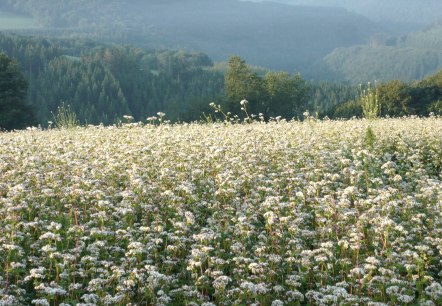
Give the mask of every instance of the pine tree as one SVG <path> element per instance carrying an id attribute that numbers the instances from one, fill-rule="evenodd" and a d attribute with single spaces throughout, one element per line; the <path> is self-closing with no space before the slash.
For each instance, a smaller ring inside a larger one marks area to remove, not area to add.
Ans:
<path id="1" fill-rule="evenodd" d="M 0 53 L 0 129 L 10 130 L 17 129 L 21 129 L 31 125 L 35 124 L 35 116 L 33 108 L 26 102 L 28 84 L 21 72 L 18 62 L 10 58 L 5 53 Z"/>

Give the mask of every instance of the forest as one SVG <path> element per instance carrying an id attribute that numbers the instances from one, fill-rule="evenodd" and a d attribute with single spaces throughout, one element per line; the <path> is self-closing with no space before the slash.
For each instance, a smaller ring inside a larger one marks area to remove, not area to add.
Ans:
<path id="1" fill-rule="evenodd" d="M 442 23 L 439 22 L 427 27 L 424 30 L 399 36 L 390 36 L 380 35 L 372 37 L 367 44 L 348 47 L 337 48 L 318 62 L 313 70 L 317 73 L 317 77 L 322 77 L 347 81 L 356 84 L 370 80 L 375 80 L 386 81 L 396 79 L 404 81 L 411 81 L 420 79 L 436 72 L 442 67 Z"/>
<path id="2" fill-rule="evenodd" d="M 267 1 L 257 2 L 230 0 L 184 0 L 162 1 L 154 0 L 142 1 L 132 0 L 116 1 L 94 0 L 57 1 L 57 5 L 47 0 L 38 1 L 6 0 L 0 4 L 2 11 L 29 17 L 28 23 L 39 25 L 25 29 L 21 27 L 10 30 L 18 34 L 63 38 L 84 38 L 105 43 L 131 45 L 150 50 L 183 50 L 190 53 L 203 52 L 216 62 L 225 61 L 233 54 L 239 55 L 250 64 L 274 70 L 283 70 L 292 74 L 301 73 L 306 79 L 344 81 L 357 85 L 372 80 L 386 81 L 397 79 L 407 82 L 422 79 L 442 68 L 442 32 L 440 11 L 441 5 L 437 0 L 428 0 L 425 5 L 408 1 L 403 5 L 396 1 L 369 0 L 364 2 L 343 0 L 328 1 L 282 0 L 274 2 Z"/>
<path id="3" fill-rule="evenodd" d="M 440 13 L 442 10 L 442 3 L 438 0 L 425 0 L 424 2 L 408 0 L 366 0 L 362 1 L 346 0 L 274 0 L 278 2 L 295 5 L 342 7 L 352 12 L 360 14 L 378 23 L 397 34 L 405 34 L 412 31 L 416 31 L 429 24 L 441 19 Z"/>
<path id="4" fill-rule="evenodd" d="M 156 0 L 140 1 L 128 0 L 118 1 L 96 0 L 91 1 L 79 0 L 72 1 L 62 0 L 55 5 L 53 1 L 46 0 L 38 1 L 6 0 L 3 4 L 4 9 L 14 12 L 31 16 L 41 24 L 40 28 L 14 31 L 21 34 L 71 38 L 87 38 L 106 43 L 129 44 L 146 49 L 181 49 L 189 52 L 202 51 L 215 61 L 225 61 L 231 54 L 239 54 L 250 64 L 278 70 L 306 74 L 312 64 L 338 47 L 362 44 L 374 34 L 384 29 L 366 18 L 339 8 L 314 8 L 305 6 L 297 7 L 269 2 L 261 3 L 242 2 L 235 0 L 186 0 L 160 1 Z"/>
<path id="5" fill-rule="evenodd" d="M 223 75 L 210 69 L 213 64 L 206 55 L 199 53 L 190 54 L 179 51 L 144 51 L 140 49 L 120 46 L 106 46 L 88 41 L 74 40 L 50 40 L 34 37 L 0 36 L 0 45 L 3 51 L 19 61 L 29 85 L 28 99 L 35 109 L 37 121 L 44 126 L 53 118 L 52 113 L 63 103 L 70 106 L 84 124 L 113 124 L 124 115 L 132 115 L 137 121 L 160 111 L 167 112 L 172 120 L 194 120 L 199 118 L 200 114 L 195 108 L 203 110 L 205 105 L 222 93 L 223 85 Z"/>
<path id="6" fill-rule="evenodd" d="M 305 80 L 301 75 L 260 69 L 250 65 L 238 56 L 232 56 L 226 65 L 214 64 L 208 56 L 202 53 L 187 53 L 183 51 L 148 51 L 135 47 L 101 44 L 89 40 L 71 39 L 50 39 L 12 35 L 0 35 L 0 49 L 17 62 L 19 71 L 27 83 L 27 93 L 21 96 L 34 111 L 34 117 L 18 117 L 15 127 L 3 122 L 0 127 L 10 129 L 23 127 L 25 120 L 29 125 L 36 124 L 47 126 L 60 106 L 68 106 L 77 116 L 80 124 L 115 124 L 122 121 L 124 115 L 133 117 L 135 121 L 143 121 L 159 112 L 165 113 L 167 119 L 173 122 L 202 120 L 208 116 L 216 116 L 209 105 L 212 101 L 233 115 L 242 116 L 239 101 L 246 98 L 249 102 L 249 111 L 256 115 L 261 114 L 266 120 L 280 116 L 287 119 L 296 118 L 302 119 L 304 111 L 308 111 L 318 117 L 349 118 L 362 115 L 360 96 L 364 86 L 356 86 L 348 83 L 316 82 Z M 442 114 L 442 71 L 420 81 L 406 82 L 395 80 L 377 84 L 376 90 L 382 103 L 382 115 L 392 116 Z M 10 113 L 3 113 L 5 118 L 13 118 L 14 108 L 9 108 Z"/>
<path id="7" fill-rule="evenodd" d="M 67 1 L 39 1 L 5 0 L 0 3 L 0 53 L 9 73 L 20 73 L 25 82 L 15 83 L 25 95 L 3 97 L 3 119 L 0 128 L 9 130 L 32 125 L 47 126 L 61 107 L 68 107 L 77 117 L 80 124 L 118 124 L 126 115 L 138 122 L 162 112 L 170 122 L 187 122 L 199 120 L 221 120 L 220 112 L 214 113 L 211 103 L 234 116 L 244 116 L 238 101 L 247 99 L 248 111 L 267 120 L 277 117 L 303 119 L 305 110 L 318 118 L 348 118 L 362 116 L 361 94 L 371 86 L 382 105 L 381 115 L 390 116 L 441 114 L 441 105 L 442 33 L 442 24 L 431 10 L 406 6 L 394 14 L 387 9 L 392 5 L 371 0 L 370 10 L 364 11 L 367 5 L 344 0 L 327 1 L 315 0 L 309 4 L 302 0 L 282 0 L 274 2 L 181 0 Z M 12 98 L 22 101 L 16 110 L 9 107 Z M 380 20 L 381 10 L 386 17 L 385 22 Z M 31 113 L 23 117 L 23 109 Z M 413 24 L 413 9 L 416 17 Z"/>

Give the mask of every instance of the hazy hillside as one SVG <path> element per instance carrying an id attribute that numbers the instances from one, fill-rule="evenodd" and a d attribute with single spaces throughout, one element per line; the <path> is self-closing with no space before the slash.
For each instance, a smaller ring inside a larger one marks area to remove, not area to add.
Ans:
<path id="1" fill-rule="evenodd" d="M 226 60 L 230 54 L 238 54 L 249 63 L 282 70 L 306 72 L 312 63 L 338 47 L 364 43 L 375 33 L 383 31 L 378 25 L 357 14 L 351 13 L 341 8 L 315 8 L 304 6 L 296 7 L 282 4 L 241 2 L 233 0 L 174 0 L 166 1 L 152 0 L 148 1 L 62 0 L 56 2 L 47 0 L 36 1 L 8 0 L 10 10 L 30 14 L 46 27 L 44 31 L 34 31 L 26 33 L 50 34 L 73 37 L 86 37 L 103 40 L 107 42 L 130 43 L 149 48 L 174 48 L 206 52 L 213 60 Z"/>
<path id="2" fill-rule="evenodd" d="M 271 1 L 297 5 L 302 5 L 340 7 L 346 8 L 350 11 L 358 13 L 379 23 L 391 30 L 400 33 L 405 33 L 411 30 L 415 30 L 423 27 L 435 21 L 442 19 L 442 1 L 438 0 L 387 0 L 389 1 L 381 0 L 273 0 Z"/>
<path id="3" fill-rule="evenodd" d="M 207 53 L 213 61 L 226 61 L 230 55 L 236 54 L 252 65 L 291 72 L 301 72 L 304 77 L 319 80 L 325 79 L 344 80 L 356 83 L 374 79 L 386 80 L 397 79 L 408 81 L 421 78 L 441 68 L 442 31 L 439 23 L 425 29 L 424 24 L 428 24 L 442 14 L 442 2 L 434 0 L 417 1 L 401 0 L 384 1 L 376 0 L 359 1 L 341 0 L 274 0 L 298 5 L 291 5 L 267 1 L 203 0 L 60 0 L 55 3 L 51 0 L 5 0 L 0 3 L 1 12 L 14 16 L 29 16 L 30 29 L 13 30 L 20 33 L 72 38 L 88 38 L 105 43 L 130 44 L 147 49 L 171 49 Z M 418 29 L 414 32 L 410 34 L 408 29 Z M 14 24 L 13 18 L 5 23 Z M 398 35 L 393 32 L 407 33 Z M 35 28 L 36 23 L 42 27 Z"/>
<path id="4" fill-rule="evenodd" d="M 369 44 L 336 49 L 328 55 L 319 63 L 312 68 L 312 74 L 316 74 L 316 78 L 323 78 L 327 76 L 332 79 L 339 79 L 349 81 L 353 83 L 361 83 L 373 80 L 385 80 L 397 79 L 405 81 L 410 81 L 420 79 L 442 68 L 442 24 L 435 24 L 423 31 L 412 33 L 406 36 L 385 38 L 387 39 L 383 40 L 373 41 Z"/>

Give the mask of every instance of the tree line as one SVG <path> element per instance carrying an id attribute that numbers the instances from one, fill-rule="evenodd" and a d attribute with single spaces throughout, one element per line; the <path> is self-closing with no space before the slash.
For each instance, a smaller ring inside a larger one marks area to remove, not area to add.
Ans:
<path id="1" fill-rule="evenodd" d="M 27 100 L 33 108 L 35 121 L 43 126 L 47 125 L 61 105 L 68 105 L 82 124 L 115 124 L 125 115 L 131 116 L 137 121 L 141 121 L 160 112 L 166 113 L 168 119 L 174 122 L 200 120 L 203 113 L 211 112 L 209 105 L 212 100 L 222 104 L 233 114 L 241 115 L 239 100 L 246 99 L 250 100 L 251 111 L 257 114 L 262 112 L 267 118 L 283 114 L 286 118 L 297 117 L 307 108 L 308 87 L 303 79 L 298 75 L 293 76 L 283 72 L 257 72 L 238 57 L 232 57 L 226 67 L 215 66 L 206 54 L 198 53 L 187 53 L 183 51 L 150 51 L 128 46 L 111 46 L 78 39 L 65 40 L 11 35 L 0 35 L 0 49 L 21 64 L 22 73 L 28 83 Z M 17 123 L 17 127 L 24 125 Z"/>
<path id="2" fill-rule="evenodd" d="M 423 116 L 427 116 L 432 113 L 436 115 L 442 115 L 442 69 L 438 72 L 422 80 L 408 83 L 398 80 L 394 80 L 377 85 L 371 84 L 381 106 L 380 115 L 382 116 L 397 117 L 413 115 Z M 322 114 L 332 118 L 341 118 L 362 117 L 363 110 L 362 109 L 361 99 L 355 98 L 336 105 L 328 111 Z M 360 91 L 361 93 L 364 87 L 361 84 Z"/>
<path id="3" fill-rule="evenodd" d="M 224 77 L 222 73 L 211 68 L 213 64 L 206 54 L 198 53 L 186 53 L 182 51 L 148 51 L 133 47 L 98 44 L 89 41 L 48 39 L 10 35 L 0 35 L 0 49 L 10 57 L 16 59 L 28 84 L 27 99 L 35 110 L 36 121 L 44 126 L 53 119 L 52 113 L 56 112 L 58 107 L 63 104 L 69 105 L 78 116 L 79 121 L 84 124 L 112 124 L 126 115 L 133 116 L 135 120 L 142 120 L 159 112 L 165 112 L 172 121 L 188 121 L 200 119 L 200 109 L 209 109 L 208 103 L 223 93 Z"/>
<path id="4" fill-rule="evenodd" d="M 46 126 L 61 105 L 69 105 L 81 124 L 113 124 L 119 122 L 125 115 L 132 116 L 137 121 L 141 121 L 160 112 L 166 113 L 167 119 L 174 122 L 199 120 L 212 111 L 209 105 L 212 101 L 222 106 L 225 111 L 238 116 L 243 114 L 239 100 L 248 100 L 248 111 L 256 115 L 260 114 L 265 120 L 280 116 L 287 119 L 303 117 L 303 112 L 307 110 L 321 117 L 346 118 L 363 115 L 360 97 L 361 87 L 340 83 L 306 81 L 299 75 L 256 69 L 237 56 L 232 56 L 225 66 L 214 64 L 207 55 L 200 53 L 187 53 L 183 51 L 151 51 L 129 46 L 112 46 L 79 39 L 49 39 L 11 35 L 0 35 L 0 50 L 4 52 L 1 56 L 1 114 L 0 129 L 14 129 L 38 124 Z M 442 71 L 419 82 L 405 83 L 397 80 L 377 85 L 376 92 L 381 102 L 381 116 L 392 116 L 441 114 L 442 110 Z M 10 77 L 12 72 L 16 79 Z M 10 94 L 15 91 L 15 96 Z"/>

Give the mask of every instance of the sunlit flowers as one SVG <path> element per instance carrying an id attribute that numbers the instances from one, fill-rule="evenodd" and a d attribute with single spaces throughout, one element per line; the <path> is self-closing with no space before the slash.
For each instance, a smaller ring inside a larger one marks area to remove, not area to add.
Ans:
<path id="1" fill-rule="evenodd" d="M 0 134 L 0 305 L 128 305 L 324 305 L 442 305 L 442 181 L 442 121 L 439 117 L 378 120 L 320 121 L 309 117 L 305 122 L 274 120 L 268 123 L 246 120 L 250 123 L 167 124 L 161 112 L 147 124 L 126 124 L 110 127 L 92 127 L 69 130 L 34 130 Z"/>

